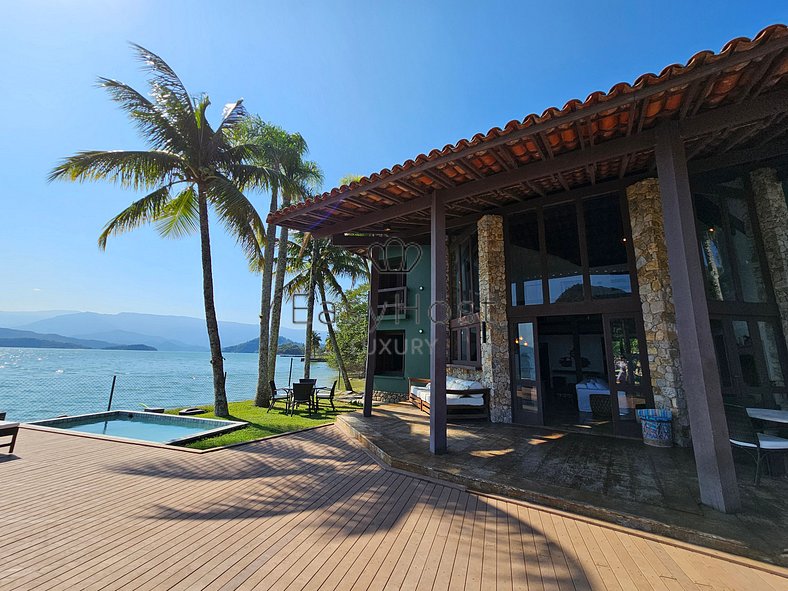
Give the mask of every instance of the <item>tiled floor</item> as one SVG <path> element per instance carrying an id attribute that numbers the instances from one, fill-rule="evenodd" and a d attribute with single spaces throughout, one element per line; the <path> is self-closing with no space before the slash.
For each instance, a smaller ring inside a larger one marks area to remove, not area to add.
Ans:
<path id="1" fill-rule="evenodd" d="M 616 522 L 742 554 L 786 563 L 788 555 L 782 555 L 788 547 L 788 479 L 765 477 L 758 488 L 753 487 L 754 463 L 750 457 L 742 456 L 737 463 L 744 511 L 736 515 L 726 515 L 700 505 L 695 468 L 691 450 L 678 448 L 667 449 L 651 448 L 637 441 L 477 421 L 457 422 L 449 425 L 449 454 L 434 457 L 428 450 L 429 416 L 406 403 L 376 407 L 372 418 L 366 419 L 357 413 L 341 416 L 338 425 L 346 432 L 358 438 L 395 467 L 460 483 L 475 490 L 507 495 Z"/>

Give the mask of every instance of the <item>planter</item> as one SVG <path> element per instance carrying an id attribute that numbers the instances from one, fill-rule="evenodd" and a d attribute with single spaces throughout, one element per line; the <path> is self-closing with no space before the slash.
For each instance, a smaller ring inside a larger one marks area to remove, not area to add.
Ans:
<path id="1" fill-rule="evenodd" d="M 646 445 L 657 447 L 672 447 L 672 414 L 670 410 L 658 409 L 642 409 L 636 411 L 641 423 L 643 440 Z"/>

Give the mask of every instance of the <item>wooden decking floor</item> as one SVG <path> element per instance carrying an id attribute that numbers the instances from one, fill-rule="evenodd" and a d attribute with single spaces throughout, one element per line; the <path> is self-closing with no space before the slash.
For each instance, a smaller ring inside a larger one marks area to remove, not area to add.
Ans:
<path id="1" fill-rule="evenodd" d="M 608 589 L 785 591 L 788 587 L 785 570 L 703 550 L 517 502 L 471 494 L 457 487 L 382 468 L 333 426 L 216 452 L 199 454 L 29 430 L 21 431 L 15 456 L 0 456 L 0 588 L 4 590 L 89 589 L 492 589 L 567 590 Z"/>

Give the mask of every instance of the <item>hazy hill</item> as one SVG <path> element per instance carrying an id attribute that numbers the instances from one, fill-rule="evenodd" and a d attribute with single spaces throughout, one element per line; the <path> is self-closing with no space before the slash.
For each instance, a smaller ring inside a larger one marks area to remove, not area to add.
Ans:
<path id="1" fill-rule="evenodd" d="M 14 325 L 14 328 L 42 333 L 53 333 L 79 339 L 102 340 L 123 344 L 146 343 L 161 350 L 208 351 L 208 341 L 204 319 L 192 317 L 133 313 L 105 314 L 90 312 L 72 312 L 61 314 L 54 312 L 0 312 L 0 319 L 6 317 L 16 322 L 24 321 L 27 314 L 28 323 Z M 223 343 L 243 343 L 259 336 L 259 325 L 219 321 L 220 335 Z M 303 341 L 304 330 L 283 327 L 280 334 L 287 339 Z"/>
<path id="2" fill-rule="evenodd" d="M 34 332 L 5 328 L 0 328 L 0 346 L 11 347 L 42 348 L 93 349 L 132 350 L 140 350 L 155 351 L 155 348 L 146 344 L 134 343 L 122 344 L 100 340 L 74 338 L 52 333 L 42 334 Z"/>
<path id="3" fill-rule="evenodd" d="M 51 310 L 47 311 L 32 311 L 12 312 L 0 311 L 0 327 L 14 328 L 35 322 L 67 314 L 76 313 L 72 310 Z"/>
<path id="4" fill-rule="evenodd" d="M 302 343 L 297 343 L 284 337 L 280 336 L 278 340 L 279 344 L 278 354 L 285 355 L 304 355 L 304 347 Z M 222 348 L 224 352 L 239 353 L 259 353 L 259 337 L 236 345 L 226 347 Z"/>

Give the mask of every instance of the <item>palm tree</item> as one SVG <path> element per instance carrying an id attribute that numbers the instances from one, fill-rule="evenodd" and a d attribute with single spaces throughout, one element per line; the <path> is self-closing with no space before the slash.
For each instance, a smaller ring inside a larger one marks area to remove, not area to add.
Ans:
<path id="1" fill-rule="evenodd" d="M 163 237 L 178 237 L 197 232 L 200 236 L 204 303 L 212 366 L 216 416 L 229 416 L 220 340 L 214 302 L 209 224 L 209 208 L 237 240 L 250 260 L 259 259 L 264 227 L 261 219 L 242 191 L 251 187 L 266 187 L 279 178 L 278 170 L 259 164 L 261 151 L 258 146 L 247 144 L 230 144 L 228 137 L 248 116 L 240 99 L 224 106 L 221 123 L 214 130 L 205 116 L 210 102 L 206 95 L 192 97 L 176 74 L 162 58 L 138 45 L 132 45 L 149 78 L 150 100 L 126 84 L 106 78 L 99 78 L 98 83 L 127 114 L 148 146 L 148 150 L 84 151 L 64 159 L 50 174 L 50 180 L 90 181 L 107 180 L 127 188 L 150 191 L 147 195 L 136 201 L 108 222 L 98 240 L 100 249 L 105 250 L 109 236 L 123 233 L 152 222 Z"/>
<path id="2" fill-rule="evenodd" d="M 307 319 L 306 336 L 313 334 L 313 311 L 316 294 L 319 294 L 323 320 L 327 327 L 330 342 L 335 355 L 342 379 L 347 390 L 352 389 L 347 371 L 337 342 L 332 318 L 331 301 L 329 296 L 338 297 L 347 305 L 347 297 L 339 279 L 345 278 L 350 279 L 352 283 L 368 279 L 368 267 L 363 258 L 334 245 L 328 239 L 317 239 L 302 233 L 297 233 L 290 245 L 290 259 L 288 270 L 294 275 L 286 287 L 289 296 L 307 291 Z M 311 339 L 307 338 L 305 345 L 305 373 L 304 377 L 308 378 L 311 358 Z"/>
<path id="3" fill-rule="evenodd" d="M 322 173 L 316 163 L 303 160 L 308 151 L 307 143 L 300 134 L 287 132 L 280 127 L 264 121 L 259 117 L 250 117 L 236 129 L 233 140 L 238 143 L 252 143 L 260 147 L 263 155 L 260 165 L 275 167 L 280 173 L 280 177 L 270 184 L 271 196 L 269 211 L 274 211 L 278 208 L 280 194 L 282 198 L 282 207 L 288 206 L 295 200 L 300 200 L 318 189 L 322 181 Z M 267 407 L 270 389 L 268 384 L 275 372 L 287 254 L 288 229 L 283 226 L 280 230 L 279 244 L 286 247 L 278 249 L 276 268 L 274 265 L 274 246 L 276 238 L 276 226 L 269 223 L 266 230 L 266 243 L 261 264 L 262 278 L 258 368 L 258 379 L 254 404 Z M 276 285 L 272 288 L 274 267 L 276 271 Z"/>

